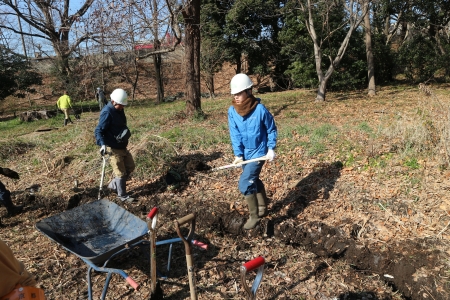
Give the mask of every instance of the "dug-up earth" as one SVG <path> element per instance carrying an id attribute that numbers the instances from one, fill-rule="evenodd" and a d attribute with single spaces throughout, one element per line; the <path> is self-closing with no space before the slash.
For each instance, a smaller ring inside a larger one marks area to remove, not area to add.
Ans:
<path id="1" fill-rule="evenodd" d="M 268 216 L 262 219 L 257 228 L 245 232 L 242 227 L 249 213 L 236 188 L 240 169 L 212 171 L 211 167 L 230 164 L 233 158 L 229 145 L 220 144 L 205 151 L 179 149 L 170 174 L 149 174 L 146 180 L 131 179 L 127 185 L 140 202 L 131 204 L 120 203 L 108 190 L 101 193 L 102 197 L 116 203 L 143 221 L 152 207 L 158 207 L 157 241 L 178 237 L 174 221 L 191 213 L 196 215 L 195 238 L 208 245 L 207 250 L 192 246 L 196 291 L 199 299 L 246 299 L 244 284 L 251 286 L 257 272 L 248 272 L 245 283 L 241 282 L 240 269 L 242 264 L 259 256 L 265 257 L 264 272 L 256 299 L 450 299 L 450 220 L 449 173 L 437 159 L 419 160 L 420 168 L 411 168 L 404 164 L 375 165 L 373 159 L 390 156 L 401 137 L 397 135 L 385 140 L 372 140 L 360 130 L 345 138 L 359 141 L 366 154 L 365 160 L 351 163 L 351 155 L 344 162 L 338 149 L 314 156 L 306 155 L 302 135 L 292 129 L 292 134 L 281 136 L 277 143 L 295 145 L 279 151 L 276 159 L 264 166 L 261 176 L 270 199 Z M 96 161 L 94 168 L 89 162 L 67 160 L 41 169 L 23 165 L 20 161 L 29 161 L 34 149 L 9 149 L 8 167 L 21 173 L 21 180 L 1 179 L 12 192 L 14 203 L 25 205 L 25 213 L 9 218 L 4 208 L 0 209 L 2 220 L 0 236 L 12 249 L 17 256 L 37 278 L 49 299 L 86 299 L 88 264 L 34 228 L 36 223 L 97 200 L 101 160 Z M 325 122 L 336 125 L 363 122 L 376 129 L 387 118 L 406 119 L 424 97 L 415 86 L 404 89 L 381 88 L 376 98 L 366 98 L 364 92 L 345 94 L 330 94 L 324 104 L 313 103 L 314 92 L 305 93 L 309 98 L 283 104 L 281 92 L 279 103 L 272 102 L 268 106 L 281 128 L 283 119 L 299 117 L 299 122 Z M 141 286 L 137 292 L 119 275 L 113 273 L 105 299 L 156 299 L 151 294 L 148 243 L 141 247 L 132 248 L 113 259 L 107 266 L 123 270 Z M 191 299 L 184 244 L 174 243 L 171 250 L 167 244 L 156 247 L 158 271 L 168 278 L 158 277 L 165 299 Z M 107 275 L 102 272 L 92 272 L 91 280 L 94 299 L 100 299 Z M 94 127 L 98 113 L 85 113 L 81 120 L 63 129 L 69 131 L 86 126 Z M 209 111 L 205 109 L 206 117 L 226 124 L 226 111 Z M 445 92 L 446 86 L 435 90 L 441 101 L 448 105 L 450 99 Z M 189 119 L 168 120 L 167 127 L 182 123 L 191 126 Z M 81 215 L 76 222 L 89 224 Z M 187 235 L 188 226 L 182 226 L 182 234 Z M 40 132 L 39 136 L 45 140 L 47 132 Z M 131 140 L 131 152 L 136 151 L 135 146 Z M 75 141 L 66 147 L 77 147 Z M 105 182 L 111 178 L 108 172 Z"/>

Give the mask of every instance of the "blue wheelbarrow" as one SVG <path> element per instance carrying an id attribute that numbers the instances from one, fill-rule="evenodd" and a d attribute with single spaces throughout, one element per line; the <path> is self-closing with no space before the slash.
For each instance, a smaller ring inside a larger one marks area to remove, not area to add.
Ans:
<path id="1" fill-rule="evenodd" d="M 135 290 L 139 290 L 139 285 L 121 269 L 107 268 L 106 266 L 111 259 L 119 254 L 147 241 L 141 240 L 143 236 L 147 234 L 147 224 L 143 221 L 115 203 L 103 199 L 88 203 L 37 222 L 35 226 L 38 230 L 52 240 L 80 258 L 89 266 L 87 272 L 88 294 L 88 299 L 92 300 L 92 292 L 91 273 L 92 269 L 99 272 L 105 272 L 107 275 L 101 298 L 104 299 L 113 273 L 118 274 L 124 278 Z"/>
<path id="2" fill-rule="evenodd" d="M 139 285 L 121 269 L 110 268 L 106 266 L 113 258 L 122 253 L 138 246 L 149 246 L 150 242 L 142 238 L 149 232 L 148 223 L 116 204 L 105 199 L 100 199 L 74 208 L 42 220 L 36 223 L 35 227 L 47 237 L 83 260 L 88 266 L 87 274 L 88 294 L 88 299 L 92 300 L 92 289 L 91 274 L 92 270 L 99 272 L 108 273 L 103 288 L 101 299 L 105 299 L 112 274 L 120 274 L 135 290 L 139 290 Z M 157 241 L 155 246 L 169 244 L 169 250 L 167 271 L 169 273 L 172 248 L 173 243 L 182 242 L 182 238 L 173 238 L 167 240 Z M 194 240 L 191 243 L 203 249 L 207 249 L 207 245 Z"/>

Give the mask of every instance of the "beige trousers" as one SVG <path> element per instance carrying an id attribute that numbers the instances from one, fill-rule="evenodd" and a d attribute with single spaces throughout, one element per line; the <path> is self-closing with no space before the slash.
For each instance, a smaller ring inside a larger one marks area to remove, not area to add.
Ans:
<path id="1" fill-rule="evenodd" d="M 63 112 L 65 116 L 65 119 L 69 119 L 69 113 L 67 108 L 63 109 L 61 109 Z"/>
<path id="2" fill-rule="evenodd" d="M 133 172 L 135 168 L 135 163 L 133 158 L 130 152 L 126 149 L 114 149 L 107 146 L 107 152 L 111 153 L 110 163 L 114 174 L 116 178 L 125 178 Z"/>

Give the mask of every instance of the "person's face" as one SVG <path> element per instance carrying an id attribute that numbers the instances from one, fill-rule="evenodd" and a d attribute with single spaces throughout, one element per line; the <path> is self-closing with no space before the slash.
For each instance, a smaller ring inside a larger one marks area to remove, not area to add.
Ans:
<path id="1" fill-rule="evenodd" d="M 247 97 L 247 91 L 245 90 L 243 91 L 242 91 L 238 93 L 233 95 L 234 99 L 235 100 L 236 104 L 241 104 Z"/>
<path id="2" fill-rule="evenodd" d="M 123 110 L 124 109 L 124 105 L 116 103 L 113 101 L 113 105 L 115 109 L 119 110 Z"/>

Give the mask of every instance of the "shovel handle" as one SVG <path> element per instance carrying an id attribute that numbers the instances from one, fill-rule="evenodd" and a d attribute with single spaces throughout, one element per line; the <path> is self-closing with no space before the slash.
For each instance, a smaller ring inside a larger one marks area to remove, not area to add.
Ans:
<path id="1" fill-rule="evenodd" d="M 191 214 L 190 214 L 177 220 L 178 225 L 182 225 L 191 221 L 195 218 L 195 214 L 193 213 Z"/>
<path id="2" fill-rule="evenodd" d="M 148 213 L 147 218 L 148 219 L 153 219 L 156 214 L 157 214 L 158 210 L 158 209 L 159 208 L 155 207 Z"/>
<path id="3" fill-rule="evenodd" d="M 243 264 L 243 266 L 246 270 L 247 271 L 251 271 L 259 267 L 265 263 L 265 261 L 264 257 L 260 256 L 256 258 Z"/>
<path id="4" fill-rule="evenodd" d="M 127 283 L 131 285 L 129 286 L 132 286 L 135 290 L 139 290 L 140 287 L 139 284 L 135 282 L 132 278 L 128 276 L 126 279 Z"/>

